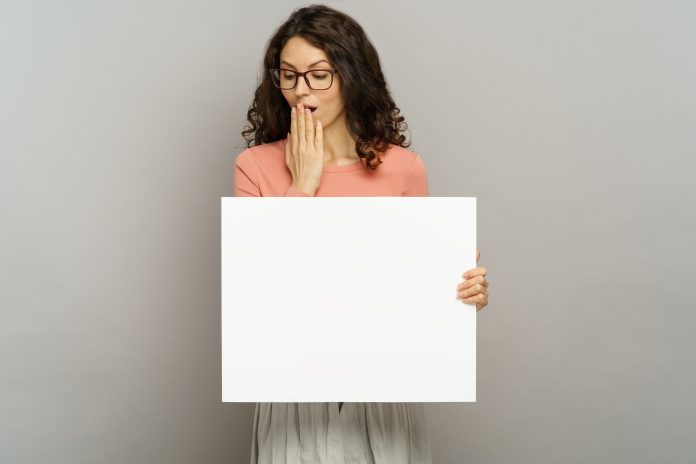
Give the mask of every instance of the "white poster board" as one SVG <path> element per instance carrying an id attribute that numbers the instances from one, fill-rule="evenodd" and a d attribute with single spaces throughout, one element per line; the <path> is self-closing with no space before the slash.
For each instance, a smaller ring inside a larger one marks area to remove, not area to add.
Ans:
<path id="1" fill-rule="evenodd" d="M 222 366 L 222 401 L 231 402 L 474 402 L 476 397 L 476 307 L 455 298 L 464 272 L 476 266 L 476 197 L 222 197 L 221 204 Z"/>

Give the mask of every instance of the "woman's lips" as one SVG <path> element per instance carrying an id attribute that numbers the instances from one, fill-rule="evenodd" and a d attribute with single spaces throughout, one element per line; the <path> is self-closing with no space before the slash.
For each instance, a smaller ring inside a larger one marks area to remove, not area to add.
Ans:
<path id="1" fill-rule="evenodd" d="M 302 104 L 303 108 L 308 109 L 310 109 L 311 112 L 313 112 L 318 108 L 310 105 L 306 105 Z"/>

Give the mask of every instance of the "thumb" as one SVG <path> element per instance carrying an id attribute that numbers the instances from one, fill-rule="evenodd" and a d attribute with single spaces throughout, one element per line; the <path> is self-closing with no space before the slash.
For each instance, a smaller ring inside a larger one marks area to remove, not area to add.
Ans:
<path id="1" fill-rule="evenodd" d="M 322 126 L 320 121 L 317 121 L 316 125 L 315 134 L 315 138 L 314 142 L 315 146 L 315 150 L 324 152 L 323 151 L 323 131 Z"/>

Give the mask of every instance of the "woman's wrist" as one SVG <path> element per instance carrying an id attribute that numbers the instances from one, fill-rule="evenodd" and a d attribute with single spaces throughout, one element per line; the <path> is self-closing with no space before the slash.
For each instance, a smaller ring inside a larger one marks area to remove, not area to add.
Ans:
<path id="1" fill-rule="evenodd" d="M 310 195 L 314 196 L 315 193 L 318 188 L 318 186 L 314 186 L 313 184 L 305 183 L 294 183 L 293 182 L 292 187 L 296 189 L 304 192 Z"/>

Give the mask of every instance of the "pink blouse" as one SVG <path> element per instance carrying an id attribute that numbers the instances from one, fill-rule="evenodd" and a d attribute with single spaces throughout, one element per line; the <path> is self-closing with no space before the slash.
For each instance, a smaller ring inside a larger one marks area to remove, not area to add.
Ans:
<path id="1" fill-rule="evenodd" d="M 382 164 L 374 171 L 369 171 L 363 164 L 362 160 L 343 166 L 324 166 L 320 185 L 314 196 L 428 196 L 428 186 L 427 173 L 423 162 L 419 155 L 407 149 L 391 144 L 382 157 Z M 235 162 L 234 175 L 234 196 L 309 196 L 308 194 L 292 187 L 292 175 L 285 162 L 285 148 L 286 138 L 278 141 L 248 148 L 239 154 Z"/>

